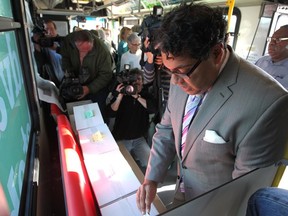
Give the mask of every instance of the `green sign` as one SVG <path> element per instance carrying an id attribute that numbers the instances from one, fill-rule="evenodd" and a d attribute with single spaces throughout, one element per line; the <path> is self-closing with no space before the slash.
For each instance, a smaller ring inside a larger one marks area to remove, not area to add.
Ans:
<path id="1" fill-rule="evenodd" d="M 156 0 L 142 0 L 141 3 L 146 6 L 143 8 L 152 9 L 153 7 L 154 6 L 161 6 L 161 5 L 160 1 Z"/>
<path id="2" fill-rule="evenodd" d="M 0 17 L 3 16 L 1 17 L 6 17 L 10 18 L 14 17 L 12 15 L 12 11 L 11 7 L 10 0 L 0 0 Z"/>
<path id="3" fill-rule="evenodd" d="M 21 64 L 20 63 L 17 45 L 14 31 L 8 32 L 0 32 L 0 114 L 0 182 L 2 186 L 10 209 L 11 215 L 18 215 L 23 179 L 24 175 L 25 165 L 31 127 L 31 120 L 23 81 Z"/>

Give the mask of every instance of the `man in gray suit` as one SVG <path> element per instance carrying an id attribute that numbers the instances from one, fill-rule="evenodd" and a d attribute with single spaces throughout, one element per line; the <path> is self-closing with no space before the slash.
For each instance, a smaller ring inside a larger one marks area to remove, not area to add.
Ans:
<path id="1" fill-rule="evenodd" d="M 265 72 L 236 55 L 230 46 L 226 46 L 226 22 L 221 9 L 199 4 L 180 5 L 165 15 L 158 36 L 159 46 L 163 59 L 163 69 L 172 74 L 170 91 L 167 107 L 161 122 L 157 125 L 144 182 L 138 190 L 137 195 L 137 204 L 142 213 L 149 211 L 151 203 L 155 197 L 158 183 L 163 181 L 168 168 L 177 153 L 179 163 L 178 175 L 174 203 L 180 203 L 186 201 L 242 175 L 256 168 L 266 167 L 275 163 L 282 158 L 288 139 L 288 95 L 285 89 L 276 82 Z M 197 109 L 190 123 L 183 146 L 182 129 L 183 117 L 187 99 L 196 95 L 204 95 L 201 105 L 197 105 Z"/>

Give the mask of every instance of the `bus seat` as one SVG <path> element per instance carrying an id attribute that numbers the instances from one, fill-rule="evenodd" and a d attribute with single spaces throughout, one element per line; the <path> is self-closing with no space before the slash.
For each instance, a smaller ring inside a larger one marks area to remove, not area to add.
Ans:
<path id="1" fill-rule="evenodd" d="M 61 170 L 66 208 L 66 214 L 69 216 L 77 216 L 81 215 L 90 216 L 101 216 L 100 212 L 99 207 L 94 194 L 91 184 L 89 180 L 82 156 L 77 143 L 73 134 L 70 123 L 65 115 L 61 114 L 57 116 L 58 133 L 59 143 L 59 150 Z"/>

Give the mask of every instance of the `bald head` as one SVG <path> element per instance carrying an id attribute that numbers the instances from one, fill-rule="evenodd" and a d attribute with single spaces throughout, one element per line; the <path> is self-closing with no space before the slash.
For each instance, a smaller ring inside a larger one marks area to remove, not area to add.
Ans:
<path id="1" fill-rule="evenodd" d="M 269 44 L 268 51 L 269 55 L 270 55 L 273 62 L 277 62 L 282 60 L 288 58 L 288 25 L 283 25 L 285 26 L 282 26 L 276 31 L 274 33 Z"/>

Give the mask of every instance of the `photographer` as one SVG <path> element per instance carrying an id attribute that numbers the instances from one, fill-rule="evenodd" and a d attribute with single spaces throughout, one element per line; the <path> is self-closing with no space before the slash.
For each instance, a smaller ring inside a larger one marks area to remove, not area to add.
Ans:
<path id="1" fill-rule="evenodd" d="M 156 108 L 154 100 L 152 96 L 148 92 L 143 85 L 143 75 L 142 71 L 137 68 L 135 68 L 129 71 L 129 84 L 121 82 L 116 88 L 116 95 L 108 106 L 109 113 L 111 117 L 115 117 L 115 123 L 112 132 L 113 135 L 119 146 L 120 145 L 124 145 L 127 150 L 131 153 L 134 158 L 136 162 L 138 162 L 143 172 L 145 172 L 150 152 L 150 149 L 145 138 L 147 134 L 147 132 L 149 125 L 149 114 L 155 112 Z M 134 91 L 128 91 L 133 88 L 137 90 Z"/>
<path id="2" fill-rule="evenodd" d="M 86 100 L 91 100 L 98 103 L 100 109 L 103 116 L 104 120 L 106 120 L 105 109 L 106 104 L 105 103 L 108 93 L 107 86 L 112 77 L 112 58 L 106 46 L 102 41 L 87 30 L 80 30 L 72 33 L 67 36 L 60 51 L 62 56 L 62 64 L 63 70 L 67 72 L 70 77 L 74 77 L 78 79 L 81 86 L 81 91 L 79 91 L 79 94 L 70 94 L 70 96 L 74 96 L 69 101 Z M 62 89 L 67 87 L 69 90 L 69 85 L 65 86 Z M 60 93 L 61 95 L 61 88 Z"/>
<path id="3" fill-rule="evenodd" d="M 168 99 L 169 93 L 171 74 L 166 73 L 165 71 L 161 70 L 162 62 L 162 58 L 161 54 L 155 54 L 149 51 L 145 53 L 147 57 L 147 60 L 143 68 L 144 72 L 144 77 L 145 83 L 153 83 L 153 87 L 154 95 L 157 99 L 158 103 L 158 109 L 157 116 L 155 116 L 155 123 L 159 122 L 165 110 Z M 143 44 L 143 45 L 146 49 L 149 47 L 150 43 L 149 39 L 147 36 Z"/>
<path id="4" fill-rule="evenodd" d="M 141 25 L 141 32 L 138 34 L 141 35 L 142 41 L 142 48 L 141 46 L 142 53 L 142 57 L 140 63 L 143 68 L 144 72 L 144 82 L 153 86 L 153 96 L 157 99 L 158 105 L 158 110 L 154 118 L 154 122 L 155 124 L 159 122 L 165 110 L 169 92 L 171 75 L 161 70 L 162 62 L 162 57 L 160 52 L 157 48 L 155 41 L 156 37 L 161 26 L 162 21 L 163 9 L 161 6 L 153 6 L 153 13 L 144 19 Z M 145 62 L 144 55 L 147 59 Z"/>
<path id="5" fill-rule="evenodd" d="M 51 19 L 44 21 L 44 28 L 37 26 L 33 29 L 33 33 L 32 40 L 34 44 L 34 56 L 37 64 L 38 70 L 42 78 L 48 79 L 55 83 L 58 88 L 64 76 L 64 72 L 63 72 L 61 64 L 62 58 L 60 54 L 55 51 L 59 48 L 60 44 L 52 39 L 60 38 L 57 32 L 57 27 L 55 23 Z"/>

